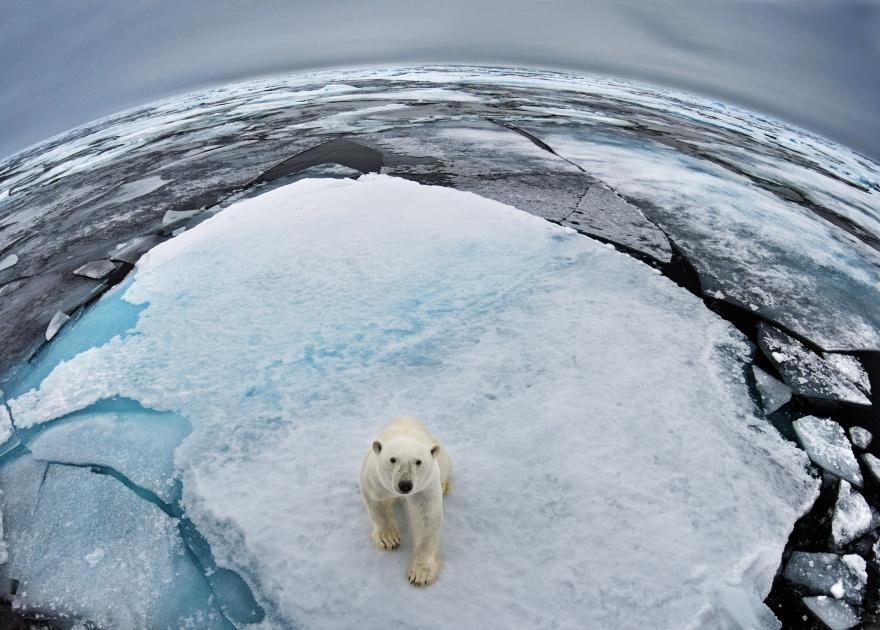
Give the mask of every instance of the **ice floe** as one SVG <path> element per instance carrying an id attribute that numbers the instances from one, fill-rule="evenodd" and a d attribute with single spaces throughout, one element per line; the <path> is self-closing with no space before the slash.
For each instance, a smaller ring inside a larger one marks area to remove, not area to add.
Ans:
<path id="1" fill-rule="evenodd" d="M 0 468 L 0 481 L 4 489 L 3 519 L 9 559 L 0 569 L 2 577 L 20 581 L 14 597 L 18 607 L 55 617 L 61 615 L 88 620 L 103 628 L 229 628 L 205 579 L 187 557 L 175 520 L 125 487 L 119 480 L 83 468 L 36 462 L 26 454 Z"/>
<path id="2" fill-rule="evenodd" d="M 831 419 L 812 416 L 807 416 L 794 421 L 793 426 L 798 438 L 812 461 L 829 472 L 859 487 L 863 485 L 863 478 L 849 441 L 842 427 Z"/>
<path id="3" fill-rule="evenodd" d="M 186 513 L 205 537 L 218 566 L 239 572 L 278 622 L 305 627 L 349 627 L 356 616 L 405 627 L 683 627 L 705 620 L 750 619 L 776 625 L 762 600 L 767 596 L 792 525 L 817 496 L 803 453 L 780 437 L 757 413 L 742 375 L 752 351 L 746 339 L 693 296 L 640 262 L 571 231 L 473 194 L 374 174 L 353 180 L 305 180 L 241 201 L 149 252 L 138 264 L 132 284 L 100 301 L 107 314 L 143 306 L 133 330 L 104 340 L 53 366 L 38 386 L 9 401 L 19 429 L 43 432 L 33 442 L 52 440 L 68 462 L 103 455 L 85 448 L 93 429 L 77 427 L 74 414 L 119 396 L 188 421 L 191 431 L 174 453 Z M 443 574 L 429 592 L 413 592 L 405 579 L 405 556 L 373 550 L 357 487 L 357 467 L 377 426 L 400 412 L 422 416 L 445 442 L 457 463 L 456 484 L 446 503 Z M 83 564 L 70 564 L 56 580 L 31 560 L 14 560 L 17 535 L 10 536 L 12 563 L 29 576 L 27 605 L 43 606 L 37 595 L 94 569 L 88 565 L 101 537 L 117 540 L 116 519 L 140 519 L 152 506 L 138 497 L 95 532 L 72 525 L 66 558 L 76 549 Z M 140 589 L 130 603 L 144 619 L 168 565 L 163 555 L 175 545 L 160 513 L 147 540 L 130 541 L 128 548 L 149 548 L 132 583 L 115 567 L 106 577 Z M 77 468 L 70 495 L 102 496 L 116 480 Z M 66 503 L 50 495 L 40 501 L 38 532 L 56 523 Z M 92 602 L 92 585 L 85 584 L 77 615 L 111 614 Z M 14 515 L 28 485 L 8 482 L 15 495 L 3 515 Z M 64 481 L 72 469 L 52 464 L 52 491 Z M 139 449 L 114 438 L 107 444 L 136 458 Z M 78 439 L 50 438 L 61 430 L 84 432 Z M 184 574 L 182 593 L 199 593 Z"/>
<path id="4" fill-rule="evenodd" d="M 871 444 L 873 437 L 870 431 L 862 427 L 854 426 L 849 429 L 850 438 L 854 446 L 855 446 L 863 450 L 867 449 Z"/>
<path id="5" fill-rule="evenodd" d="M 629 203 L 603 184 L 597 183 L 588 188 L 575 209 L 562 220 L 562 224 L 572 226 L 584 233 L 610 240 L 647 255 L 661 262 L 669 262 L 672 255 L 671 246 L 662 231 L 645 217 L 641 210 Z"/>
<path id="6" fill-rule="evenodd" d="M 861 604 L 865 594 L 867 577 L 865 560 L 854 554 L 843 556 L 832 553 L 817 553 L 796 551 L 791 554 L 782 574 L 787 580 L 806 587 L 811 593 L 832 595 L 832 589 L 843 589 L 840 597 L 852 604 Z"/>
<path id="7" fill-rule="evenodd" d="M 871 402 L 860 388 L 847 377 L 847 373 L 840 371 L 836 365 L 828 362 L 796 339 L 772 326 L 762 323 L 758 326 L 758 342 L 764 352 L 778 370 L 785 381 L 795 393 L 810 398 L 848 403 L 855 405 L 870 406 Z"/>
<path id="8" fill-rule="evenodd" d="M 100 279 L 105 277 L 116 269 L 116 264 L 109 260 L 103 260 L 90 261 L 74 270 L 75 274 L 94 279 Z"/>
<path id="9" fill-rule="evenodd" d="M 786 384 L 772 376 L 755 364 L 752 367 L 756 384 L 765 412 L 769 414 L 774 412 L 787 403 L 791 398 L 792 394 L 791 390 Z"/>
<path id="10" fill-rule="evenodd" d="M 824 360 L 834 366 L 841 375 L 856 385 L 866 394 L 870 395 L 871 391 L 869 375 L 862 364 L 858 357 L 836 353 L 823 353 L 822 356 Z"/>
<path id="11" fill-rule="evenodd" d="M 840 480 L 838 488 L 838 494 L 833 513 L 832 522 L 832 543 L 837 547 L 843 546 L 863 535 L 872 529 L 880 525 L 880 515 L 870 507 L 864 497 L 857 491 L 853 490 L 850 484 L 845 480 Z"/>
<path id="12" fill-rule="evenodd" d="M 66 323 L 70 320 L 70 316 L 63 312 L 57 311 L 50 321 L 45 332 L 45 337 L 47 341 L 50 341 Z"/>
<path id="13" fill-rule="evenodd" d="M 861 616 L 858 611 L 846 602 L 825 596 L 803 597 L 803 602 L 812 613 L 830 630 L 848 630 L 857 626 L 861 623 Z"/>
<path id="14" fill-rule="evenodd" d="M 0 271 L 7 269 L 17 264 L 19 259 L 16 254 L 9 254 L 0 260 Z"/>

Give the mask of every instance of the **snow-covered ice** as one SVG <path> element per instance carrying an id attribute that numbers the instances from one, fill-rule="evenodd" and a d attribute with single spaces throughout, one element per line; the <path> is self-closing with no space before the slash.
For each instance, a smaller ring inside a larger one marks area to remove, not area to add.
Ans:
<path id="1" fill-rule="evenodd" d="M 842 427 L 831 419 L 812 416 L 806 416 L 795 421 L 793 426 L 798 438 L 812 461 L 819 466 L 831 473 L 859 487 L 863 485 L 863 478 L 849 441 Z"/>
<path id="2" fill-rule="evenodd" d="M 857 626 L 861 623 L 861 616 L 857 610 L 844 601 L 823 596 L 803 598 L 803 602 L 812 613 L 830 630 L 848 630 Z"/>
<path id="3" fill-rule="evenodd" d="M 0 404 L 0 444 L 4 443 L 11 437 L 13 430 L 12 421 L 5 404 Z M 2 392 L 0 392 L 0 398 L 2 398 Z"/>
<path id="4" fill-rule="evenodd" d="M 824 360 L 832 365 L 848 380 L 855 384 L 865 393 L 870 395 L 871 391 L 869 376 L 862 363 L 858 357 L 837 353 L 823 353 L 822 356 Z"/>
<path id="5" fill-rule="evenodd" d="M 175 472 L 172 454 L 189 431 L 186 421 L 172 414 L 141 409 L 138 405 L 124 401 L 110 401 L 104 410 L 97 409 L 73 414 L 59 424 L 27 441 L 27 447 L 37 460 L 82 465 L 100 465 L 114 469 L 139 486 L 154 493 L 167 504 L 175 500 Z"/>
<path id="6" fill-rule="evenodd" d="M 0 481 L 4 489 L 3 517 L 9 560 L 0 570 L 2 577 L 20 580 L 13 600 L 25 609 L 52 616 L 67 615 L 90 620 L 101 628 L 188 628 L 228 630 L 204 578 L 187 557 L 175 521 L 152 504 L 129 491 L 119 480 L 81 468 L 37 462 L 25 454 L 0 468 Z"/>
<path id="7" fill-rule="evenodd" d="M 468 193 L 378 175 L 352 180 L 304 180 L 237 203 L 145 255 L 131 284 L 100 302 L 108 312 L 142 308 L 132 329 L 55 363 L 39 385 L 9 401 L 18 427 L 36 431 L 41 425 L 119 396 L 189 422 L 192 431 L 174 453 L 187 514 L 207 539 L 219 565 L 236 570 L 247 579 L 273 617 L 299 627 L 425 627 L 686 627 L 690 625 L 775 625 L 762 600 L 767 596 L 792 525 L 818 494 L 804 454 L 777 434 L 757 412 L 741 375 L 752 351 L 746 339 L 693 296 L 639 261 L 541 219 Z M 414 592 L 405 579 L 406 554 L 378 552 L 368 544 L 368 524 L 357 486 L 358 465 L 378 426 L 401 412 L 423 417 L 456 460 L 456 483 L 446 503 L 443 549 L 445 567 L 436 586 Z M 153 594 L 167 564 L 153 559 L 174 546 L 164 533 L 149 541 L 131 540 L 134 547 L 151 543 L 133 603 Z M 77 555 L 85 566 L 100 536 L 71 525 Z M 39 502 L 45 527 L 57 520 L 54 498 Z M 35 568 L 28 592 L 58 585 Z M 77 469 L 90 488 L 119 481 Z M 58 439 L 55 445 L 73 462 L 76 442 Z M 46 425 L 39 442 L 75 421 Z M 84 570 L 71 562 L 62 578 Z"/>
<path id="8" fill-rule="evenodd" d="M 780 373 L 782 377 L 795 393 L 811 398 L 843 402 L 855 405 L 870 406 L 871 402 L 857 385 L 848 378 L 848 372 L 842 372 L 837 365 L 830 363 L 796 339 L 776 328 L 761 322 L 758 327 L 758 343 Z"/>
<path id="9" fill-rule="evenodd" d="M 791 399 L 792 393 L 790 388 L 784 383 L 756 365 L 752 366 L 758 392 L 761 398 L 762 404 L 766 413 L 771 414 L 787 403 Z"/>
<path id="10" fill-rule="evenodd" d="M 880 526 L 880 515 L 875 512 L 860 493 L 852 489 L 851 485 L 845 480 L 839 480 L 838 493 L 832 517 L 832 541 L 835 546 L 843 546 L 863 535 L 875 527 Z"/>
<path id="11" fill-rule="evenodd" d="M 834 553 L 817 553 L 796 551 L 791 554 L 782 574 L 787 580 L 806 587 L 811 593 L 832 595 L 832 590 L 838 582 L 843 590 L 841 597 L 852 604 L 861 604 L 865 594 L 867 581 L 866 564 L 864 559 L 854 554 L 842 556 Z"/>
<path id="12" fill-rule="evenodd" d="M 873 437 L 870 431 L 862 427 L 854 426 L 849 429 L 850 438 L 854 446 L 855 446 L 863 450 L 867 449 L 871 444 Z"/>

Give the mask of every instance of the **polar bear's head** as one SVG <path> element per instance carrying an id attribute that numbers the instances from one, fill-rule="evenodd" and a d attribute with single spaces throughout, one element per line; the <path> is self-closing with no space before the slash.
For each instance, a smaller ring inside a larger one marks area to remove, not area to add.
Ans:
<path id="1" fill-rule="evenodd" d="M 439 452 L 439 445 L 428 446 L 415 439 L 402 437 L 383 442 L 375 441 L 372 446 L 377 458 L 377 472 L 380 483 L 392 493 L 403 495 L 416 493 L 425 488 L 434 475 L 436 457 Z"/>

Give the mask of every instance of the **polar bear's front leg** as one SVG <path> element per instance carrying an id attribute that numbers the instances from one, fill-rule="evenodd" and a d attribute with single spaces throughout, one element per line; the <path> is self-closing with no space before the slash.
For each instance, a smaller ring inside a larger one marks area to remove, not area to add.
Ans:
<path id="1" fill-rule="evenodd" d="M 386 550 L 396 549 L 400 545 L 401 539 L 400 531 L 393 513 L 393 499 L 376 500 L 363 493 L 363 498 L 373 525 L 371 539 L 378 548 Z"/>
<path id="2" fill-rule="evenodd" d="M 432 584 L 436 581 L 440 567 L 438 552 L 439 548 L 439 538 L 443 520 L 442 491 L 438 482 L 435 488 L 428 489 L 418 496 L 413 496 L 407 504 L 411 531 L 413 535 L 414 545 L 413 555 L 408 570 L 408 579 L 413 585 L 424 586 Z"/>

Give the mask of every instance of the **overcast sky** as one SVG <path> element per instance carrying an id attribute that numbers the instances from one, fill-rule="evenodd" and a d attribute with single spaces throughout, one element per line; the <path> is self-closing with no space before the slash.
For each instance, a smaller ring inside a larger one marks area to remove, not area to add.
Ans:
<path id="1" fill-rule="evenodd" d="M 104 115 L 195 88 L 268 74 L 315 68 L 428 61 L 537 66 L 602 72 L 685 89 L 767 112 L 827 136 L 880 160 L 880 2 L 668 0 L 597 2 L 570 0 L 395 0 L 229 1 L 225 0 L 51 1 L 0 0 L 0 156 L 5 156 L 56 133 Z"/>

